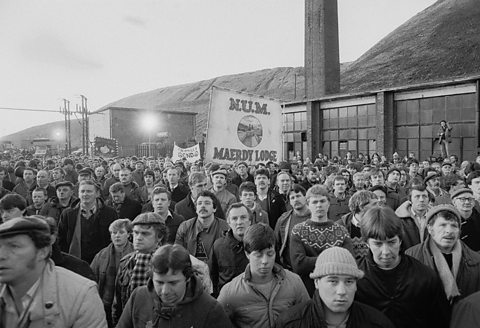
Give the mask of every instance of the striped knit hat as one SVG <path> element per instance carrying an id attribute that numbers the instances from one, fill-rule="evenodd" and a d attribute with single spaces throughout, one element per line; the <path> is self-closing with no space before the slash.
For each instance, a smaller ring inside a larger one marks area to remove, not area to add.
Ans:
<path id="1" fill-rule="evenodd" d="M 346 275 L 354 277 L 358 279 L 362 278 L 364 276 L 364 272 L 359 269 L 355 260 L 351 253 L 347 249 L 340 247 L 332 247 L 323 251 L 317 258 L 314 271 L 310 274 L 310 278 L 313 279 L 320 278 L 327 275 Z"/>

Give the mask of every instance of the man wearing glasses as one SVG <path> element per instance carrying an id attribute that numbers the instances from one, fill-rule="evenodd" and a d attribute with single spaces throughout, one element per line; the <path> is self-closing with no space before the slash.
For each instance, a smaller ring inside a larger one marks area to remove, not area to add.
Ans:
<path id="1" fill-rule="evenodd" d="M 466 188 L 462 188 L 453 192 L 451 196 L 453 205 L 459 212 L 461 216 L 461 240 L 474 251 L 480 251 L 480 213 L 474 208 L 475 200 L 472 189 Z"/>

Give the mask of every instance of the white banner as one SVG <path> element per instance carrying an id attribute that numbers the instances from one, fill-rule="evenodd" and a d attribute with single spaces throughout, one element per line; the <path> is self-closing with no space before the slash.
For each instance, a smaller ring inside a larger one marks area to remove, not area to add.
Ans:
<path id="1" fill-rule="evenodd" d="M 271 161 L 276 162 L 281 159 L 282 149 L 282 110 L 280 101 L 221 88 L 213 87 L 211 97 L 205 153 L 206 160 L 218 163 L 232 164 L 238 161 L 244 161 L 248 163 L 254 163 Z"/>
<path id="2" fill-rule="evenodd" d="M 194 163 L 196 161 L 201 159 L 200 154 L 200 149 L 199 144 L 195 144 L 197 145 L 187 148 L 181 148 L 176 145 L 174 145 L 172 157 L 172 161 L 183 160 L 185 157 L 188 162 Z"/>

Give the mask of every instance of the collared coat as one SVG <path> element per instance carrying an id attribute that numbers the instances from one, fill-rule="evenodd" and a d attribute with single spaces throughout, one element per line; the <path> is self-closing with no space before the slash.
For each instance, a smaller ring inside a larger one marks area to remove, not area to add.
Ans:
<path id="1" fill-rule="evenodd" d="M 310 298 L 306 289 L 302 281 L 298 275 L 276 264 L 273 268 L 273 286 L 269 299 L 265 298 L 256 286 L 251 280 L 252 278 L 249 264 L 244 272 L 225 285 L 221 290 L 218 299 L 219 303 L 222 304 L 227 314 L 230 318 L 234 326 L 240 328 L 273 328 L 280 313 L 298 304 L 309 300 Z"/>
<path id="2" fill-rule="evenodd" d="M 62 328 L 69 327 L 88 328 L 92 327 L 99 328 L 108 328 L 102 303 L 97 290 L 95 282 L 85 278 L 73 272 L 61 267 L 55 266 L 52 260 L 48 260 L 45 268 L 41 276 L 40 291 L 36 293 L 29 313 L 30 323 L 28 328 Z M 0 296 L 5 292 L 6 284 L 0 284 Z"/>

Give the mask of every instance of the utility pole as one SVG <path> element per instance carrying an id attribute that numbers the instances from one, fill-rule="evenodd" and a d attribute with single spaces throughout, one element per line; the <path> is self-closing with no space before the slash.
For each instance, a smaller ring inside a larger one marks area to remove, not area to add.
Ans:
<path id="1" fill-rule="evenodd" d="M 70 110 L 70 101 L 66 99 L 63 99 L 63 107 L 60 108 L 60 113 L 64 114 L 65 120 L 65 156 L 68 156 L 71 152 L 71 132 L 70 127 L 71 129 L 70 120 L 71 113 Z"/>
<path id="2" fill-rule="evenodd" d="M 88 155 L 89 153 L 89 148 L 90 144 L 89 139 L 89 125 L 88 127 L 89 122 L 87 104 L 87 99 L 84 95 L 80 95 L 81 99 L 81 105 L 76 104 L 76 113 L 82 114 L 81 115 L 82 137 L 82 151 L 84 155 Z"/>

